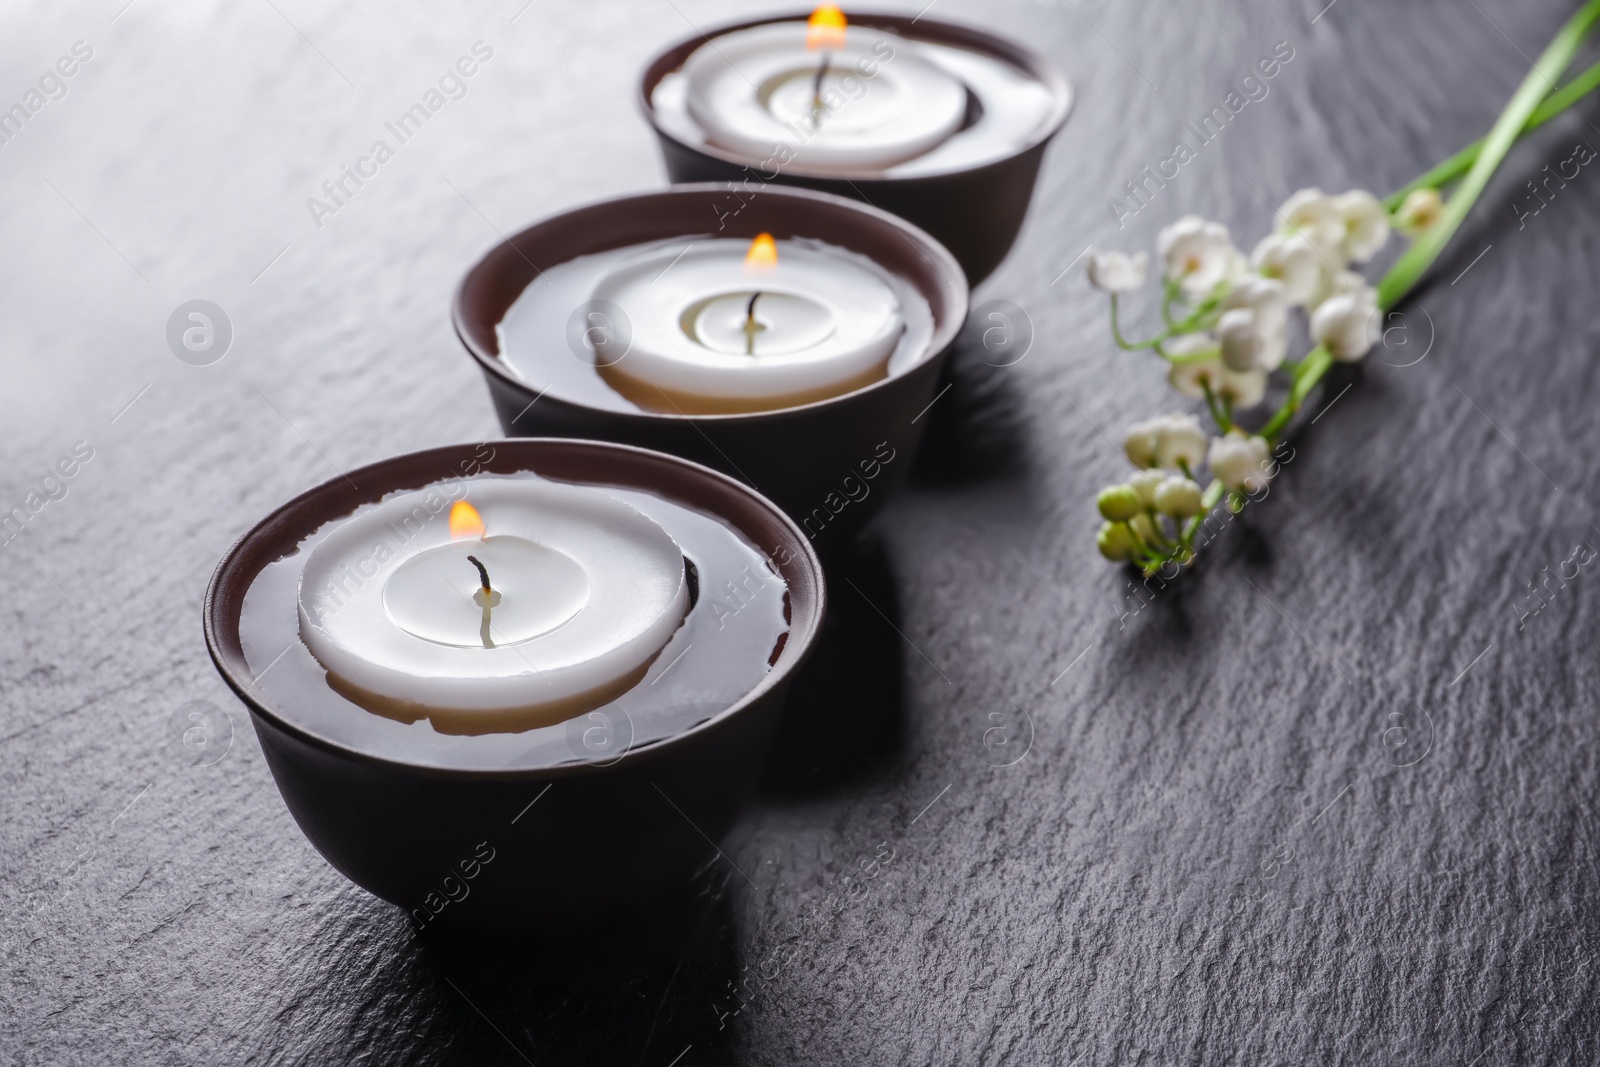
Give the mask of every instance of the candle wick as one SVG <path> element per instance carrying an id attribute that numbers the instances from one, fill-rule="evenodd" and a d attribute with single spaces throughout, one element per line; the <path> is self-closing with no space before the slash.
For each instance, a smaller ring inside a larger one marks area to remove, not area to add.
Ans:
<path id="1" fill-rule="evenodd" d="M 485 565 L 473 555 L 468 555 L 467 560 L 473 564 L 480 574 L 482 599 L 481 606 L 480 638 L 484 648 L 494 648 L 495 644 L 492 638 L 491 619 L 495 597 Z"/>
<path id="2" fill-rule="evenodd" d="M 825 50 L 821 54 L 821 59 L 813 81 L 813 112 L 817 113 L 821 111 L 824 105 L 822 95 L 823 82 L 829 68 L 831 53 Z"/>
<path id="3" fill-rule="evenodd" d="M 488 573 L 483 563 L 478 560 L 475 556 L 467 555 L 467 560 L 474 565 L 478 571 L 480 576 L 482 589 L 485 594 L 486 603 L 487 602 L 489 593 L 493 593 Z"/>
<path id="4" fill-rule="evenodd" d="M 746 307 L 746 317 L 743 331 L 746 337 L 746 355 L 754 355 L 755 338 L 761 327 L 755 318 L 754 311 L 756 302 L 762 294 L 759 290 L 752 293 Z"/>

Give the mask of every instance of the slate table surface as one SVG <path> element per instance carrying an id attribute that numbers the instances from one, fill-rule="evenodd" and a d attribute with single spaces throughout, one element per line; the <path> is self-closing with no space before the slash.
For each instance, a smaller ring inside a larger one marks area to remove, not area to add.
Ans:
<path id="1" fill-rule="evenodd" d="M 500 235 L 565 206 L 664 183 L 653 140 L 632 99 L 637 70 L 655 47 L 747 9 L 699 0 L 165 4 L 152 0 L 34 1 L 0 15 L 0 105 L 13 105 L 80 40 L 93 54 L 0 150 L 0 340 L 4 354 L 0 508 L 27 507 L 29 521 L 0 548 L 0 1063 L 1236 1064 L 1592 1064 L 1600 1047 L 1595 801 L 1600 570 L 1567 562 L 1600 545 L 1596 245 L 1600 182 L 1588 169 L 1534 204 L 1524 183 L 1600 140 L 1590 104 L 1523 144 L 1373 357 L 1316 395 L 1269 500 L 1227 527 L 1192 574 L 1143 592 L 1094 553 L 1091 494 L 1124 470 L 1111 441 L 1127 423 L 1173 407 L 1152 360 L 1115 354 L 1078 258 L 1086 245 L 1147 249 L 1161 226 L 1189 211 L 1224 221 L 1247 248 L 1297 187 L 1392 189 L 1483 132 L 1573 6 L 1553 0 L 1357 0 L 1140 5 L 1129 0 L 938 0 L 928 16 L 970 21 L 1029 40 L 1070 74 L 1079 99 L 1046 162 L 1022 239 L 974 302 L 1011 301 L 1032 323 L 1032 348 L 1011 365 L 964 340 L 910 485 L 833 570 L 833 617 L 813 669 L 797 684 L 759 802 L 680 902 L 551 944 L 412 931 L 399 911 L 345 882 L 304 840 L 280 800 L 244 711 L 215 676 L 201 640 L 200 599 L 218 556 L 266 511 L 311 485 L 392 453 L 499 434 L 482 382 L 447 325 L 447 299 L 462 270 Z M 306 206 L 479 40 L 492 50 L 465 87 L 331 216 Z M 1109 205 L 1277 47 L 1293 51 L 1266 89 L 1136 212 Z M 168 315 L 196 297 L 222 306 L 234 331 L 226 357 L 206 367 L 181 363 L 166 344 Z M 178 737 L 197 706 L 214 742 L 198 762 Z"/>

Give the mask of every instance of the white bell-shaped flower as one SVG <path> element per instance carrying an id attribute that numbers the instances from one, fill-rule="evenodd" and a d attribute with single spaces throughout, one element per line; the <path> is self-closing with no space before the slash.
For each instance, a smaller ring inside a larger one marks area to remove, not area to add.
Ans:
<path id="1" fill-rule="evenodd" d="M 1171 364 L 1168 376 L 1169 384 L 1181 394 L 1194 398 L 1203 398 L 1205 394 L 1203 386 L 1209 387 L 1214 395 L 1221 387 L 1227 372 L 1218 355 L 1206 361 Z"/>
<path id="2" fill-rule="evenodd" d="M 1090 283 L 1103 291 L 1114 293 L 1135 291 L 1145 285 L 1148 254 L 1141 252 L 1132 256 L 1116 251 L 1103 253 L 1090 249 L 1087 272 Z"/>
<path id="3" fill-rule="evenodd" d="M 1179 393 L 1200 400 L 1205 394 L 1201 384 L 1210 385 L 1214 394 L 1222 383 L 1225 369 L 1221 363 L 1219 342 L 1209 333 L 1182 334 L 1163 343 L 1163 350 L 1170 357 L 1174 357 L 1168 373 L 1169 382 Z"/>
<path id="4" fill-rule="evenodd" d="M 1195 415 L 1173 414 L 1162 417 L 1157 435 L 1157 457 L 1159 465 L 1166 468 L 1196 470 L 1205 457 L 1208 439 Z"/>
<path id="5" fill-rule="evenodd" d="M 1130 476 L 1127 483 L 1134 488 L 1143 503 L 1147 506 L 1153 506 L 1155 498 L 1155 491 L 1168 476 L 1166 472 L 1156 469 L 1141 469 Z M 1155 439 L 1151 437 L 1153 457 Z"/>
<path id="6" fill-rule="evenodd" d="M 1144 469 L 1156 466 L 1161 422 L 1160 418 L 1141 420 L 1129 427 L 1124 438 L 1124 452 L 1130 462 L 1137 468 Z"/>
<path id="7" fill-rule="evenodd" d="M 1225 312 L 1218 321 L 1217 334 L 1221 351 L 1221 360 L 1228 369 L 1238 372 L 1245 372 L 1257 369 L 1260 361 L 1271 354 L 1267 350 L 1270 339 L 1258 326 L 1256 313 L 1250 308 L 1237 308 Z M 1281 362 L 1283 352 L 1279 352 L 1277 358 Z"/>
<path id="8" fill-rule="evenodd" d="M 1253 492 L 1267 484 L 1274 468 L 1269 459 L 1269 445 L 1261 436 L 1248 436 L 1238 430 L 1232 430 L 1226 436 L 1214 439 L 1210 445 L 1208 461 L 1212 475 L 1227 488 L 1241 492 Z"/>
<path id="9" fill-rule="evenodd" d="M 1200 512 L 1202 508 L 1202 493 L 1198 484 L 1187 477 L 1168 477 L 1163 480 L 1156 490 L 1154 498 L 1155 507 L 1162 512 L 1179 519 L 1187 518 Z"/>
<path id="10" fill-rule="evenodd" d="M 1343 229 L 1341 248 L 1343 255 L 1350 262 L 1363 263 L 1372 258 L 1386 243 L 1390 233 L 1389 217 L 1381 202 L 1374 194 L 1364 190 L 1352 190 L 1330 198 L 1330 204 L 1340 219 Z"/>
<path id="11" fill-rule="evenodd" d="M 1326 262 L 1311 241 L 1303 235 L 1277 233 L 1266 236 L 1253 250 L 1250 262 L 1261 275 L 1278 281 L 1283 285 L 1285 301 L 1292 306 L 1304 305 L 1313 297 L 1324 271 Z"/>
<path id="12" fill-rule="evenodd" d="M 1338 266 L 1345 265 L 1344 253 L 1345 223 L 1332 199 L 1316 188 L 1305 188 L 1293 193 L 1280 209 L 1280 218 L 1287 233 L 1304 236 L 1326 260 Z"/>
<path id="13" fill-rule="evenodd" d="M 1208 358 L 1174 362 L 1169 369 L 1168 379 L 1173 388 L 1187 396 L 1199 399 L 1205 397 L 1205 390 L 1208 386 L 1213 396 L 1226 400 L 1236 409 L 1253 407 L 1264 398 L 1268 374 L 1259 369 L 1242 372 L 1233 371 L 1223 363 L 1218 341 L 1206 333 L 1182 336 L 1165 343 L 1164 348 L 1171 356 L 1196 356 L 1208 350 L 1212 353 Z"/>
<path id="14" fill-rule="evenodd" d="M 1310 326 L 1313 339 L 1328 350 L 1336 360 L 1351 362 L 1362 359 L 1381 336 L 1381 322 L 1376 290 L 1369 286 L 1363 286 L 1359 290 L 1335 294 L 1323 302 L 1312 315 Z"/>
<path id="15" fill-rule="evenodd" d="M 1169 372 L 1169 383 L 1178 391 L 1188 396 L 1201 398 L 1205 395 L 1202 385 L 1209 386 L 1212 395 L 1226 400 L 1236 409 L 1246 409 L 1259 404 L 1265 396 L 1268 376 L 1265 371 L 1234 372 L 1228 369 L 1218 357 L 1207 362 L 1174 365 Z"/>
<path id="16" fill-rule="evenodd" d="M 1287 353 L 1287 303 L 1283 284 L 1274 279 L 1250 275 L 1239 282 L 1223 301 L 1224 313 L 1218 322 L 1217 333 L 1222 359 L 1229 369 L 1241 373 L 1258 370 L 1271 371 L 1281 364 Z"/>
<path id="17" fill-rule="evenodd" d="M 1165 228 L 1158 235 L 1157 249 L 1164 262 L 1166 277 L 1179 284 L 1183 291 L 1191 295 L 1205 294 L 1227 280 L 1239 257 L 1225 226 L 1189 214 Z"/>

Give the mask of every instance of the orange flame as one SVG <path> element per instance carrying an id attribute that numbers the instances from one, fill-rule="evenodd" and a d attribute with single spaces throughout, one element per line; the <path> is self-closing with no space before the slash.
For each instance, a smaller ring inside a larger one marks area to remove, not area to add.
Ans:
<path id="1" fill-rule="evenodd" d="M 821 48 L 840 48 L 844 46 L 847 20 L 840 8 L 832 4 L 824 4 L 817 7 L 808 18 L 806 43 L 808 49 L 815 50 Z"/>
<path id="2" fill-rule="evenodd" d="M 776 267 L 778 260 L 778 252 L 775 240 L 770 233 L 763 232 L 753 239 L 746 257 L 745 264 L 746 270 L 752 272 L 769 270 Z"/>
<path id="3" fill-rule="evenodd" d="M 479 512 L 471 505 L 464 500 L 455 502 L 452 507 L 449 518 L 450 535 L 453 540 L 484 536 L 486 528 Z"/>

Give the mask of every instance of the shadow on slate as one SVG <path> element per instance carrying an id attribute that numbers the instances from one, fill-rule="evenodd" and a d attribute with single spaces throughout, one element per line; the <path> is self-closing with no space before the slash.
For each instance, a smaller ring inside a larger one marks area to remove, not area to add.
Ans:
<path id="1" fill-rule="evenodd" d="M 1007 372 L 1013 357 L 996 358 L 983 344 L 978 322 L 970 318 L 957 340 L 946 369 L 949 390 L 941 394 L 922 417 L 929 422 L 909 476 L 911 484 L 924 487 L 954 487 L 979 484 L 1024 472 L 1026 449 L 1023 433 L 1014 416 L 1024 405 L 1017 392 L 1016 375 Z"/>
<path id="2" fill-rule="evenodd" d="M 827 560 L 828 610 L 823 630 L 808 662 L 792 682 L 763 779 L 762 794 L 773 798 L 805 798 L 834 789 L 845 781 L 891 764 L 900 752 L 903 736 L 902 682 L 903 654 L 899 602 L 891 566 L 881 541 L 868 533 L 841 547 Z"/>
<path id="3" fill-rule="evenodd" d="M 438 925 L 419 934 L 427 961 L 443 979 L 439 994 L 442 1011 L 453 1014 L 440 1058 L 419 1057 L 429 1062 L 468 1062 L 480 1064 L 668 1062 L 691 1044 L 696 1065 L 736 1063 L 732 1042 L 737 1027 L 718 1015 L 738 1006 L 729 991 L 739 976 L 736 955 L 737 938 L 728 901 L 730 871 L 718 857 L 680 892 L 617 917 L 607 928 L 579 927 L 558 942 Z"/>
<path id="4" fill-rule="evenodd" d="M 1154 594 L 1139 612 L 1137 619 L 1129 624 L 1129 655 L 1119 661 L 1128 666 L 1113 668 L 1118 672 L 1125 670 L 1129 678 L 1153 669 L 1162 668 L 1182 669 L 1185 660 L 1193 654 L 1192 647 L 1196 637 L 1196 620 L 1190 608 L 1190 600 L 1199 600 L 1199 590 L 1196 585 L 1203 575 L 1188 571 L 1162 587 L 1152 578 L 1148 587 Z M 1137 569 L 1128 566 L 1127 577 L 1137 585 L 1144 580 Z M 1128 597 L 1143 595 L 1129 590 Z"/>

